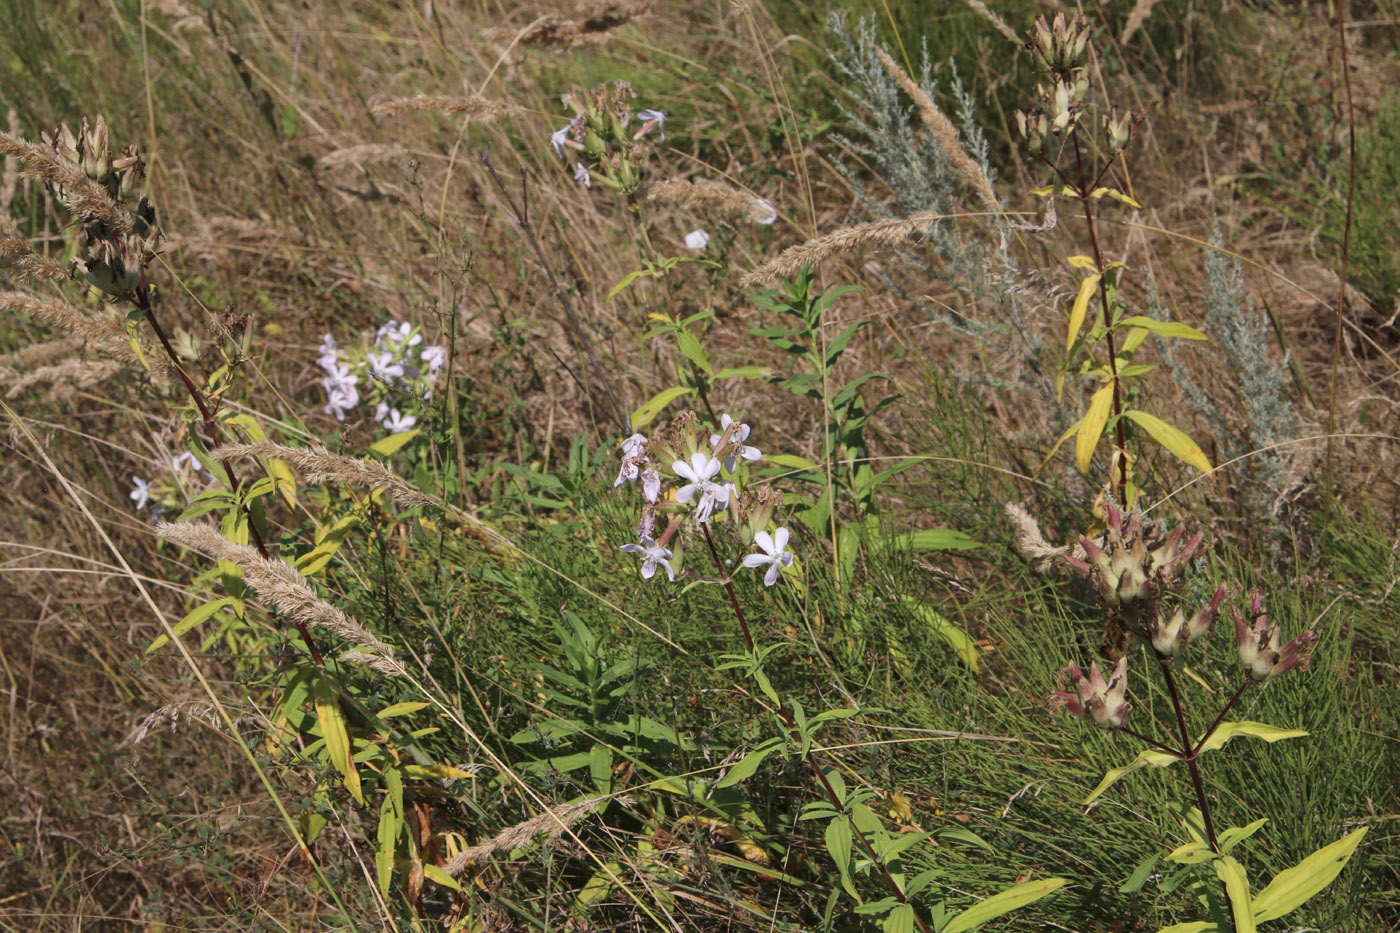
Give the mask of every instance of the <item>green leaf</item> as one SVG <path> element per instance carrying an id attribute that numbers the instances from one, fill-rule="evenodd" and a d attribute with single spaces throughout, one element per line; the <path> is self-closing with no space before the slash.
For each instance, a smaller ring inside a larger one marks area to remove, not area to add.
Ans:
<path id="1" fill-rule="evenodd" d="M 1305 737 L 1309 734 L 1303 730 L 1283 729 L 1262 723 L 1247 721 L 1222 723 L 1201 748 L 1201 752 L 1219 749 L 1238 736 L 1258 738 L 1270 743 L 1285 739 Z"/>
<path id="2" fill-rule="evenodd" d="M 352 749 L 344 716 L 339 706 L 337 695 L 331 683 L 322 677 L 318 677 L 312 687 L 312 697 L 330 763 L 342 776 L 345 787 L 359 804 L 365 804 L 360 779 L 352 757 Z"/>
<path id="3" fill-rule="evenodd" d="M 880 541 L 876 541 L 872 550 L 878 553 L 892 547 L 917 551 L 968 550 L 982 546 L 965 533 L 950 529 L 927 529 L 899 535 Z"/>
<path id="4" fill-rule="evenodd" d="M 1243 827 L 1230 827 L 1220 834 L 1218 841 L 1223 853 L 1227 853 L 1238 844 L 1251 836 L 1269 820 L 1266 818 L 1261 818 Z"/>
<path id="5" fill-rule="evenodd" d="M 631 425 L 634 429 L 642 427 L 654 420 L 657 416 L 666 406 L 679 397 L 692 393 L 694 389 L 687 387 L 672 387 L 661 391 L 631 414 Z"/>
<path id="6" fill-rule="evenodd" d="M 839 871 L 842 885 L 853 898 L 857 896 L 850 874 L 850 861 L 853 837 L 849 821 L 843 816 L 838 816 L 829 822 L 825 831 L 825 841 L 827 849 Z"/>
<path id="7" fill-rule="evenodd" d="M 1219 926 L 1212 922 L 1195 921 L 1173 925 L 1158 931 L 1158 933 L 1219 933 Z"/>
<path id="8" fill-rule="evenodd" d="M 1140 328 L 1163 337 L 1205 341 L 1209 339 L 1207 335 L 1200 331 L 1179 322 L 1163 322 L 1144 316 L 1132 316 L 1118 321 L 1118 326 Z"/>
<path id="9" fill-rule="evenodd" d="M 1235 933 L 1255 933 L 1256 927 L 1250 899 L 1248 882 L 1243 866 L 1231 856 L 1223 855 L 1214 860 L 1214 868 L 1225 887 L 1231 910 Z"/>
<path id="10" fill-rule="evenodd" d="M 911 597 L 902 597 L 900 603 L 906 610 L 929 625 L 937 635 L 945 641 L 974 674 L 979 672 L 979 653 L 973 640 L 968 634 L 947 620 L 938 612 Z"/>
<path id="11" fill-rule="evenodd" d="M 125 320 L 125 328 L 131 350 L 146 371 L 150 371 L 151 367 L 145 356 L 138 337 L 138 330 L 140 322 L 145 317 L 145 311 L 139 308 L 127 313 Z"/>
<path id="12" fill-rule="evenodd" d="M 805 470 L 815 470 L 820 469 L 820 465 L 811 461 L 798 456 L 785 454 L 765 454 L 763 458 L 766 462 L 792 469 Z"/>
<path id="13" fill-rule="evenodd" d="M 1121 894 L 1133 894 L 1139 891 L 1151 875 L 1160 857 L 1154 854 L 1149 856 L 1138 863 L 1131 875 L 1117 891 Z"/>
<path id="14" fill-rule="evenodd" d="M 1345 866 L 1370 827 L 1361 827 L 1343 838 L 1316 851 L 1295 866 L 1279 873 L 1253 900 L 1254 922 L 1264 922 L 1284 916 L 1317 894 L 1333 881 Z"/>
<path id="15" fill-rule="evenodd" d="M 1204 473 L 1209 473 L 1213 469 L 1209 460 L 1198 445 L 1185 433 L 1156 417 L 1141 411 L 1131 409 L 1124 412 L 1125 416 L 1145 430 L 1153 439 L 1175 456 Z"/>
<path id="16" fill-rule="evenodd" d="M 420 428 L 392 434 L 371 444 L 369 450 L 381 456 L 388 457 L 395 453 L 421 432 Z"/>
<path id="17" fill-rule="evenodd" d="M 773 371 L 770 367 L 758 366 L 744 366 L 721 369 L 712 376 L 716 380 L 731 378 L 758 379 L 771 377 Z"/>
<path id="18" fill-rule="evenodd" d="M 387 895 L 392 875 L 396 843 L 404 824 L 402 779 L 397 769 L 391 768 L 384 772 L 386 794 L 381 805 L 379 823 L 377 829 L 377 844 L 375 857 L 378 888 L 382 896 Z"/>
<path id="19" fill-rule="evenodd" d="M 424 875 L 440 885 L 465 894 L 465 890 L 460 883 L 445 871 L 435 865 L 424 862 L 423 867 Z"/>
<path id="20" fill-rule="evenodd" d="M 778 738 L 773 738 L 765 741 L 730 768 L 724 777 L 714 785 L 717 790 L 737 784 L 754 774 L 766 758 L 778 750 L 782 740 Z"/>
<path id="21" fill-rule="evenodd" d="M 426 702 L 411 701 L 409 702 L 403 702 L 394 704 L 378 712 L 378 717 L 384 719 L 402 715 L 407 715 L 432 705 Z"/>
<path id="22" fill-rule="evenodd" d="M 1131 772 L 1148 765 L 1155 767 L 1164 767 L 1180 760 L 1177 756 L 1146 748 L 1131 763 L 1125 766 L 1109 770 L 1094 791 L 1082 802 L 1086 807 L 1099 797 L 1113 784 Z"/>
<path id="23" fill-rule="evenodd" d="M 829 368 L 835 364 L 855 334 L 870 321 L 863 320 L 850 325 L 839 335 L 829 343 L 826 350 L 825 365 Z"/>
<path id="24" fill-rule="evenodd" d="M 1079 290 L 1072 308 L 1066 340 L 1066 351 L 1072 348 L 1079 334 L 1086 316 L 1089 302 L 1098 286 L 1101 276 L 1094 274 L 1087 277 L 1081 282 Z"/>
<path id="25" fill-rule="evenodd" d="M 696 336 L 685 330 L 679 330 L 676 335 L 678 346 L 684 356 L 693 363 L 708 376 L 713 376 L 713 369 L 707 354 Z"/>
<path id="26" fill-rule="evenodd" d="M 196 607 L 172 627 L 173 634 L 178 637 L 213 617 L 217 613 L 222 609 L 234 605 L 234 600 L 224 597 L 212 601 Z M 170 639 L 167 634 L 163 633 L 152 641 L 151 645 L 146 649 L 146 654 L 152 653 L 165 645 Z"/>
<path id="27" fill-rule="evenodd" d="M 1107 421 L 1112 404 L 1114 383 L 1108 382 L 1099 388 L 1091 398 L 1088 410 L 1081 421 L 1076 439 L 1076 463 L 1081 473 L 1088 473 L 1092 457 Z"/>
<path id="28" fill-rule="evenodd" d="M 883 927 L 884 933 L 912 933 L 915 929 L 915 910 L 912 904 L 904 903 L 898 905 L 889 913 L 884 922 Z"/>
<path id="29" fill-rule="evenodd" d="M 1044 898 L 1070 882 L 1063 878 L 1051 878 L 1015 886 L 990 897 L 973 907 L 954 916 L 940 933 L 964 933 L 1014 910 Z"/>

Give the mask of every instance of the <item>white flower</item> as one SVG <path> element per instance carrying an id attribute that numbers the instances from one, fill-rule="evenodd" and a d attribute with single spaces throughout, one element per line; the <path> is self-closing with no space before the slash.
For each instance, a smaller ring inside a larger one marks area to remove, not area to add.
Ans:
<path id="1" fill-rule="evenodd" d="M 404 375 L 404 367 L 402 363 L 394 360 L 394 354 L 387 350 L 381 353 L 367 353 L 367 360 L 374 376 L 380 379 L 387 384 L 391 383 L 394 377 L 400 377 Z"/>
<path id="2" fill-rule="evenodd" d="M 337 387 L 330 392 L 329 402 L 324 410 L 328 414 L 333 414 L 339 422 L 344 420 L 345 412 L 352 408 L 360 402 L 360 396 L 358 391 L 353 384 Z"/>
<path id="3" fill-rule="evenodd" d="M 151 489 L 151 483 L 137 476 L 132 476 L 133 489 L 129 494 L 130 499 L 134 502 L 137 509 L 141 509 L 146 508 L 150 497 Z"/>
<path id="4" fill-rule="evenodd" d="M 582 149 L 582 145 L 576 140 L 570 137 L 571 131 L 582 125 L 582 116 L 578 115 L 563 128 L 551 134 L 551 144 L 557 155 L 562 156 L 564 146 Z"/>
<path id="5" fill-rule="evenodd" d="M 377 406 L 375 413 L 373 417 L 376 422 L 382 423 L 390 411 L 389 405 L 386 403 L 381 401 Z"/>
<path id="6" fill-rule="evenodd" d="M 581 162 L 576 164 L 574 175 L 574 179 L 582 184 L 586 188 L 591 188 L 591 175 L 585 166 Z"/>
<path id="7" fill-rule="evenodd" d="M 768 569 L 764 577 L 765 586 L 774 586 L 783 567 L 791 566 L 795 554 L 785 549 L 790 537 L 789 530 L 782 526 L 771 537 L 765 530 L 754 534 L 754 543 L 764 553 L 748 555 L 743 560 L 744 566 L 753 569 L 768 564 Z"/>
<path id="8" fill-rule="evenodd" d="M 640 544 L 627 544 L 620 547 L 621 551 L 632 553 L 639 553 L 644 555 L 641 570 L 641 574 L 644 579 L 650 579 L 655 573 L 658 564 L 665 568 L 668 578 L 674 583 L 675 578 L 674 571 L 668 560 L 673 556 L 671 550 L 660 546 L 650 537 L 643 537 Z"/>
<path id="9" fill-rule="evenodd" d="M 638 140 L 654 127 L 660 130 L 660 140 L 665 141 L 664 125 L 666 117 L 663 111 L 649 109 L 640 111 L 636 116 L 644 123 L 633 138 Z"/>
<path id="10" fill-rule="evenodd" d="M 417 423 L 416 417 L 412 415 L 404 415 L 397 409 L 391 409 L 383 422 L 384 428 L 392 433 L 400 433 L 412 429 Z"/>
<path id="11" fill-rule="evenodd" d="M 660 490 L 661 482 L 660 474 L 655 467 L 651 467 L 641 473 L 642 489 L 647 502 L 654 504 L 657 502 Z"/>
<path id="12" fill-rule="evenodd" d="M 685 235 L 685 245 L 689 248 L 695 250 L 701 250 L 705 249 L 711 236 L 705 231 L 701 229 L 696 229 Z"/>
<path id="13" fill-rule="evenodd" d="M 445 365 L 447 358 L 447 348 L 435 345 L 424 348 L 421 352 L 421 359 L 428 367 L 430 373 L 435 372 Z"/>
<path id="14" fill-rule="evenodd" d="M 199 462 L 196 456 L 190 451 L 184 451 L 173 458 L 171 462 L 172 469 L 178 471 L 187 464 L 192 468 L 199 468 Z"/>
<path id="15" fill-rule="evenodd" d="M 336 343 L 331 334 L 327 333 L 323 338 L 323 343 L 319 349 L 321 354 L 317 361 L 323 370 L 330 372 L 334 371 L 338 362 L 338 352 Z"/>
<path id="16" fill-rule="evenodd" d="M 614 484 L 615 488 L 626 482 L 634 481 L 639 477 L 640 464 L 646 461 L 644 454 L 647 438 L 639 433 L 634 433 L 620 443 L 623 459 L 619 474 Z"/>
<path id="17" fill-rule="evenodd" d="M 725 469 L 732 474 L 736 467 L 736 455 L 748 461 L 758 461 L 761 457 L 761 451 L 755 447 L 742 445 L 742 442 L 748 438 L 751 430 L 747 424 L 740 424 L 729 436 L 730 446 L 724 461 Z M 721 419 L 721 434 L 710 434 L 710 443 L 717 448 L 725 432 L 735 420 L 728 414 L 722 414 Z"/>
<path id="18" fill-rule="evenodd" d="M 337 344 L 330 332 L 323 335 L 323 342 L 319 350 L 324 354 L 334 354 L 337 349 Z"/>
<path id="19" fill-rule="evenodd" d="M 772 225 L 778 218 L 778 212 L 772 203 L 767 199 L 759 198 L 756 203 L 756 207 L 763 212 L 761 216 L 754 218 L 757 223 L 765 225 Z"/>
<path id="20" fill-rule="evenodd" d="M 321 381 L 328 393 L 332 393 L 338 389 L 352 388 L 358 383 L 359 375 L 352 374 L 347 365 L 335 365 L 327 368 L 328 376 Z"/>
<path id="21" fill-rule="evenodd" d="M 720 460 L 698 451 L 693 453 L 690 465 L 680 460 L 674 461 L 672 468 L 675 473 L 691 482 L 676 491 L 676 500 L 685 504 L 699 492 L 700 497 L 696 507 L 696 521 L 702 523 L 707 522 L 716 503 L 727 506 L 732 486 L 726 483 L 716 483 L 712 480 L 721 470 Z"/>

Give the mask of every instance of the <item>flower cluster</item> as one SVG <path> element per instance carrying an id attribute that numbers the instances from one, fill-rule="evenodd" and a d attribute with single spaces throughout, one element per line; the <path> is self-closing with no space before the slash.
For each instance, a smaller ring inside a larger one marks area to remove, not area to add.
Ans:
<path id="1" fill-rule="evenodd" d="M 1132 707 L 1126 701 L 1127 679 L 1127 656 L 1120 659 L 1110 679 L 1106 682 L 1096 662 L 1092 664 L 1087 678 L 1076 664 L 1071 663 L 1059 674 L 1062 685 L 1072 677 L 1074 690 L 1058 689 L 1050 696 L 1054 708 L 1065 707 L 1074 715 L 1089 719 L 1101 728 L 1108 729 L 1122 728 Z"/>
<path id="2" fill-rule="evenodd" d="M 621 546 L 621 551 L 642 554 L 642 576 L 650 580 L 659 565 L 673 581 L 682 563 L 681 546 L 672 540 L 685 521 L 708 527 L 718 516 L 727 515 L 738 526 L 741 539 L 753 542 L 761 551 L 743 558 L 746 568 L 767 567 L 765 585 L 774 586 L 783 568 L 792 566 L 795 554 L 786 548 L 791 535 L 786 527 L 768 531 L 775 512 L 782 506 L 781 494 L 764 485 L 752 491 L 740 489 L 746 474 L 742 466 L 762 459 L 761 450 L 746 443 L 752 430 L 726 413 L 714 431 L 704 429 L 696 416 L 688 411 L 652 438 L 636 433 L 621 441 L 621 463 L 614 487 L 634 482 L 640 483 L 645 501 L 637 542 Z M 658 517 L 668 518 L 664 532 L 657 534 Z M 663 484 L 669 481 L 673 487 L 663 494 Z"/>
<path id="3" fill-rule="evenodd" d="M 374 343 L 367 350 L 339 348 L 332 335 L 325 334 L 317 362 L 326 375 L 321 381 L 329 399 L 325 411 L 340 421 L 367 396 L 377 403 L 374 420 L 392 433 L 409 430 L 417 424 L 417 416 L 410 412 L 430 398 L 435 387 L 438 372 L 446 363 L 448 350 L 440 345 L 424 345 L 422 336 L 411 324 L 393 321 L 379 328 Z"/>
<path id="4" fill-rule="evenodd" d="M 1231 611 L 1236 633 L 1240 661 L 1251 682 L 1262 684 L 1295 667 L 1306 669 L 1310 663 L 1311 646 L 1316 637 L 1312 632 L 1301 633 L 1280 648 L 1281 628 L 1277 622 L 1271 623 L 1263 606 L 1261 595 L 1256 591 L 1251 594 L 1250 624 L 1235 609 Z"/>
<path id="5" fill-rule="evenodd" d="M 642 140 L 654 130 L 664 142 L 666 114 L 660 110 L 648 109 L 633 113 L 630 102 L 636 96 L 627 81 L 619 80 L 612 85 L 563 95 L 562 102 L 576 112 L 568 124 L 551 134 L 550 144 L 559 157 L 574 160 L 573 178 L 588 188 L 596 174 L 602 184 L 630 198 L 641 185 Z M 635 115 L 641 125 L 634 131 L 630 126 Z"/>

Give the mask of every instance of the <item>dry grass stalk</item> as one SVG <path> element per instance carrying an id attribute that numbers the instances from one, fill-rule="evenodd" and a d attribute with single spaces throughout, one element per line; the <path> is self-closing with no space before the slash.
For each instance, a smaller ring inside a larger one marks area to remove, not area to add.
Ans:
<path id="1" fill-rule="evenodd" d="M 115 321 L 105 318 L 87 315 L 59 301 L 39 298 L 20 292 L 0 292 L 0 311 L 22 312 L 59 327 L 90 342 L 118 359 L 139 364 L 140 360 L 134 352 L 124 331 Z M 165 357 L 146 352 L 147 362 L 157 363 Z"/>
<path id="2" fill-rule="evenodd" d="M 414 97 L 390 100 L 374 106 L 373 111 L 378 116 L 391 116 L 405 113 L 435 111 L 467 116 L 474 122 L 489 122 L 505 116 L 512 116 L 525 112 L 520 106 L 507 102 L 493 100 L 481 97 L 458 97 L 443 95 L 420 95 Z"/>
<path id="3" fill-rule="evenodd" d="M 1142 25 L 1156 4 L 1157 0 L 1137 0 L 1123 28 L 1120 38 L 1121 43 L 1126 44 Z"/>
<path id="4" fill-rule="evenodd" d="M 538 18 L 522 29 L 494 28 L 483 30 L 485 36 L 493 40 L 534 47 L 569 49 L 600 45 L 610 40 L 612 31 L 650 11 L 650 0 L 614 0 L 597 7 L 585 16 L 574 21 L 554 12 Z"/>
<path id="5" fill-rule="evenodd" d="M 47 147 L 29 142 L 16 135 L 0 130 L 0 153 L 17 159 L 28 166 L 22 173 L 25 177 L 37 178 L 63 191 L 63 197 L 70 211 L 85 220 L 98 220 L 115 229 L 127 234 L 133 233 L 134 225 L 132 216 L 114 200 L 106 188 L 90 179 L 77 165 L 67 162 Z"/>
<path id="6" fill-rule="evenodd" d="M 195 522 L 170 523 L 162 522 L 155 528 L 159 537 L 216 559 L 230 562 L 240 567 L 247 583 L 268 603 L 287 617 L 310 628 L 319 628 L 355 645 L 362 650 L 347 652 L 343 659 L 362 663 L 387 676 L 403 675 L 404 670 L 391 649 L 371 633 L 360 623 L 318 596 L 305 577 L 283 561 L 262 557 L 255 548 L 230 542 L 212 526 Z"/>
<path id="7" fill-rule="evenodd" d="M 8 217 L 0 213 L 0 266 L 9 267 L 20 281 L 35 280 L 60 280 L 67 277 L 67 269 L 62 264 L 36 253 Z"/>
<path id="8" fill-rule="evenodd" d="M 925 125 L 938 142 L 952 165 L 964 176 L 990 211 L 1000 212 L 1001 206 L 995 192 L 981 167 L 968 154 L 962 144 L 955 126 L 939 109 L 935 103 L 883 49 L 876 48 L 876 52 L 888 73 L 914 101 Z"/>
<path id="9" fill-rule="evenodd" d="M 211 452 L 216 459 L 246 457 L 281 459 L 297 468 L 308 482 L 317 485 L 335 482 L 362 489 L 382 489 L 402 508 L 425 506 L 443 508 L 468 527 L 478 539 L 497 548 L 512 551 L 517 550 L 512 543 L 497 531 L 470 514 L 423 493 L 379 463 L 335 454 L 320 446 L 301 448 L 265 442 L 249 444 L 228 445 Z"/>
<path id="10" fill-rule="evenodd" d="M 997 31 L 1014 44 L 1023 45 L 1025 41 L 1002 18 L 988 8 L 982 0 L 967 0 L 968 6 L 992 24 Z"/>
<path id="11" fill-rule="evenodd" d="M 82 338 L 70 336 L 32 344 L 19 349 L 0 360 L 0 371 L 7 369 L 25 369 L 74 353 L 85 344 Z"/>
<path id="12" fill-rule="evenodd" d="M 1044 538 L 1037 522 L 1022 506 L 1012 503 L 1007 503 L 1005 510 L 1016 530 L 1017 547 L 1026 556 L 1033 559 L 1035 569 L 1039 572 L 1044 572 L 1057 563 L 1072 550 L 1069 546 L 1056 547 L 1048 543 Z"/>
<path id="13" fill-rule="evenodd" d="M 317 162 L 321 167 L 330 169 L 367 162 L 384 162 L 408 157 L 409 151 L 396 145 L 361 144 L 334 150 L 320 157 Z"/>
<path id="14" fill-rule="evenodd" d="M 0 385 L 11 382 L 5 396 L 13 399 L 32 385 L 49 384 L 48 399 L 66 398 L 74 390 L 86 390 L 107 381 L 126 369 L 125 365 L 109 360 L 96 360 L 71 359 L 60 363 L 38 367 L 26 373 L 0 373 Z"/>
<path id="15" fill-rule="evenodd" d="M 12 156 L 5 156 L 3 172 L 0 172 L 0 223 L 5 222 L 18 185 L 20 164 L 18 159 Z M 12 106 L 7 113 L 8 126 L 11 134 L 17 135 L 19 131 L 17 111 Z"/>
<path id="16" fill-rule="evenodd" d="M 661 204 L 682 206 L 710 212 L 744 216 L 755 223 L 772 217 L 772 207 L 763 203 L 756 197 L 714 179 L 702 179 L 691 181 L 680 178 L 672 178 L 653 185 L 647 192 L 647 199 Z"/>
<path id="17" fill-rule="evenodd" d="M 554 807 L 503 831 L 492 839 L 464 850 L 449 861 L 445 868 L 449 875 L 458 875 L 474 862 L 482 861 L 499 852 L 508 853 L 525 845 L 538 833 L 548 830 L 547 843 L 554 843 L 566 829 L 596 809 L 606 798 L 599 797 Z"/>
<path id="18" fill-rule="evenodd" d="M 929 211 L 917 213 L 907 218 L 876 221 L 845 228 L 787 249 L 776 257 L 743 277 L 740 284 L 749 286 L 791 276 L 807 263 L 815 264 L 832 255 L 865 246 L 896 243 L 924 230 L 941 220 L 959 216 Z"/>

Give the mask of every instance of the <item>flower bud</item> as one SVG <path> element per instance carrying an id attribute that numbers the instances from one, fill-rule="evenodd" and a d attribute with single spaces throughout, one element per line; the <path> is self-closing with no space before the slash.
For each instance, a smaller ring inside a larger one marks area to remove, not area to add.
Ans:
<path id="1" fill-rule="evenodd" d="M 1127 657 L 1123 656 L 1119 661 L 1110 679 L 1106 682 L 1095 661 L 1087 678 L 1076 664 L 1071 664 L 1062 671 L 1060 677 L 1062 685 L 1070 678 L 1074 678 L 1074 691 L 1060 689 L 1051 694 L 1051 701 L 1056 707 L 1063 706 L 1075 715 L 1089 719 L 1101 728 L 1109 730 L 1123 727 L 1132 706 L 1126 702 L 1127 672 Z"/>
<path id="2" fill-rule="evenodd" d="M 1280 648 L 1281 628 L 1276 622 L 1271 624 L 1264 609 L 1260 595 L 1257 591 L 1251 594 L 1251 625 L 1247 624 L 1237 611 L 1231 610 L 1236 631 L 1240 661 L 1250 681 L 1262 684 L 1295 667 L 1305 669 L 1309 666 L 1311 647 L 1316 635 L 1310 632 L 1302 633 Z"/>

